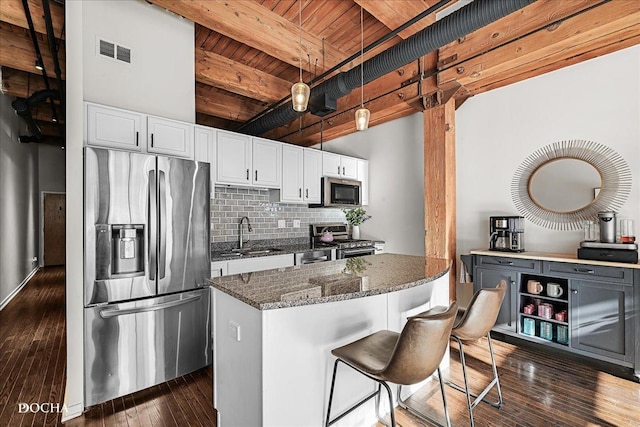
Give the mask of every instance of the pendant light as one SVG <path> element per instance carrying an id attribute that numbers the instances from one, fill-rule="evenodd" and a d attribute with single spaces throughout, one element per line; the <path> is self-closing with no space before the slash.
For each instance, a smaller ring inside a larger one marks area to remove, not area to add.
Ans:
<path id="1" fill-rule="evenodd" d="M 357 131 L 366 130 L 368 127 L 370 115 L 370 111 L 364 107 L 364 98 L 363 91 L 364 93 L 363 85 L 364 87 L 363 78 L 363 65 L 364 61 L 363 54 L 363 9 L 361 5 L 360 17 L 361 31 L 361 62 L 360 66 L 361 70 L 361 106 L 355 113 L 355 119 L 356 127 Z"/>
<path id="2" fill-rule="evenodd" d="M 299 38 L 300 50 L 299 68 L 300 76 L 300 81 L 294 84 L 291 89 L 292 101 L 294 111 L 302 112 L 306 111 L 310 95 L 310 87 L 304 83 L 302 77 L 302 33 L 301 18 L 302 0 L 299 0 L 299 17 L 300 39 Z"/>

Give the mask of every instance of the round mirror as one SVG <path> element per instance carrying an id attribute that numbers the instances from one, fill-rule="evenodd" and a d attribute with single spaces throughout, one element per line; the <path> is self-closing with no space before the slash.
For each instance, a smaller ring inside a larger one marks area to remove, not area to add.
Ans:
<path id="1" fill-rule="evenodd" d="M 534 223 L 543 227 L 559 230 L 576 230 L 582 227 L 583 221 L 596 219 L 598 211 L 618 210 L 630 195 L 632 182 L 630 169 L 624 159 L 612 149 L 591 141 L 579 140 L 569 140 L 554 143 L 539 149 L 526 158 L 517 169 L 511 182 L 511 195 L 518 212 Z"/>
<path id="2" fill-rule="evenodd" d="M 532 199 L 540 208 L 560 213 L 574 212 L 587 206 L 593 202 L 596 197 L 595 193 L 602 187 L 602 179 L 600 174 L 594 166 L 585 161 L 571 158 L 561 158 L 544 163 L 534 171 L 529 181 L 529 194 Z"/>

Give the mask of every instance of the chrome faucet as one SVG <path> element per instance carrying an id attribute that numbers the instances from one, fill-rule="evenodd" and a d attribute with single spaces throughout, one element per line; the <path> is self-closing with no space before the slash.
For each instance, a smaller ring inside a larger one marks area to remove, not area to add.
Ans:
<path id="1" fill-rule="evenodd" d="M 245 216 L 240 219 L 239 226 L 239 249 L 242 249 L 244 244 L 243 225 L 244 221 L 246 220 L 248 232 L 252 232 L 252 226 L 249 221 L 249 217 Z"/>

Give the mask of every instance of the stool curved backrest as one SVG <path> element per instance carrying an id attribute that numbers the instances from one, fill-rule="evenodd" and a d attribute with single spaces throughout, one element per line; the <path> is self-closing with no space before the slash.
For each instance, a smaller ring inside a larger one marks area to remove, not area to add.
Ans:
<path id="1" fill-rule="evenodd" d="M 455 301 L 447 308 L 437 307 L 409 318 L 401 333 L 388 364 L 378 376 L 395 384 L 408 385 L 419 383 L 434 373 L 437 369 L 448 347 L 451 332 L 457 311 L 457 305 Z"/>
<path id="2" fill-rule="evenodd" d="M 494 326 L 496 322 L 498 314 L 507 290 L 507 282 L 502 279 L 495 288 L 485 288 L 481 289 L 474 294 L 467 308 L 462 316 L 453 329 L 453 335 L 464 341 L 470 341 L 479 339 L 485 336 Z"/>

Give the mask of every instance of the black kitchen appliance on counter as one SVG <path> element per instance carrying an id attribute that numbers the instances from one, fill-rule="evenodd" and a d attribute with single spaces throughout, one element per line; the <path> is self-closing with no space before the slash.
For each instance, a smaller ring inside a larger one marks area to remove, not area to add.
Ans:
<path id="1" fill-rule="evenodd" d="M 490 216 L 490 239 L 489 250 L 512 252 L 525 252 L 524 241 L 524 217 L 520 216 Z"/>
<path id="2" fill-rule="evenodd" d="M 326 223 L 324 224 L 314 224 L 310 225 L 311 230 L 310 234 L 312 248 L 332 247 L 336 249 L 336 258 L 340 259 L 368 255 L 373 255 L 375 252 L 375 242 L 370 240 L 362 239 L 348 239 L 348 228 L 347 224 L 341 223 Z"/>

